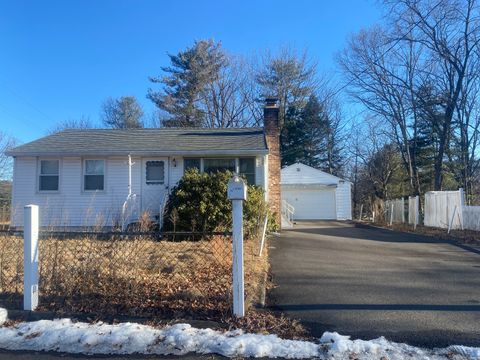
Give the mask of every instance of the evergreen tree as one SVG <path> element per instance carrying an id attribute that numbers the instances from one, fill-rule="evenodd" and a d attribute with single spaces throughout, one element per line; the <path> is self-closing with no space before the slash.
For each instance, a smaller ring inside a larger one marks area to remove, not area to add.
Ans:
<path id="1" fill-rule="evenodd" d="M 167 118 L 163 120 L 163 125 L 171 127 L 201 127 L 205 125 L 205 112 L 202 108 L 201 103 L 206 96 L 207 87 L 212 84 L 220 77 L 220 73 L 227 63 L 227 58 L 220 44 L 210 40 L 195 41 L 193 46 L 175 55 L 169 54 L 171 66 L 161 68 L 167 75 L 162 77 L 151 77 L 149 81 L 163 85 L 161 91 L 154 91 L 150 89 L 147 97 L 154 102 L 156 106 L 167 114 Z"/>
<path id="2" fill-rule="evenodd" d="M 322 150 L 321 145 L 325 138 L 326 133 L 325 132 L 326 126 L 323 108 L 315 95 L 311 95 L 302 113 L 303 130 L 304 136 L 303 134 L 304 158 L 303 163 L 316 168 L 320 167 L 322 159 L 320 157 Z"/>
<path id="3" fill-rule="evenodd" d="M 323 106 L 321 114 L 321 136 L 319 137 L 322 141 L 319 145 L 319 158 L 320 168 L 324 171 L 333 175 L 339 176 L 343 176 L 343 169 L 345 161 L 345 158 L 342 145 L 344 142 L 342 138 L 342 123 L 341 114 L 338 108 L 329 109 L 325 106 Z"/>
<path id="4" fill-rule="evenodd" d="M 417 135 L 415 145 L 417 160 L 417 166 L 419 170 L 419 180 L 423 192 L 434 190 L 436 174 L 435 165 L 435 159 L 438 155 L 444 132 L 445 121 L 443 120 L 446 106 L 445 97 L 436 93 L 434 87 L 429 84 L 425 84 L 418 89 L 416 101 L 418 114 L 417 127 Z M 456 150 L 455 147 L 450 146 L 450 139 L 453 135 L 453 129 L 449 129 L 446 134 L 447 138 L 442 164 L 442 171 L 441 184 L 442 188 L 456 188 L 458 185 L 453 181 L 456 163 L 452 158 Z"/>
<path id="5" fill-rule="evenodd" d="M 284 125 L 281 134 L 281 158 L 282 166 L 287 166 L 295 163 L 304 161 L 304 124 L 300 116 L 298 109 L 294 107 L 290 107 L 287 112 Z"/>
<path id="6" fill-rule="evenodd" d="M 300 162 L 313 167 L 319 167 L 321 161 L 319 157 L 323 134 L 322 108 L 316 96 L 312 95 L 303 109 L 300 110 L 295 107 L 290 107 L 286 114 L 285 120 L 285 124 L 282 130 L 281 141 L 282 165 L 290 165 L 297 162 Z"/>

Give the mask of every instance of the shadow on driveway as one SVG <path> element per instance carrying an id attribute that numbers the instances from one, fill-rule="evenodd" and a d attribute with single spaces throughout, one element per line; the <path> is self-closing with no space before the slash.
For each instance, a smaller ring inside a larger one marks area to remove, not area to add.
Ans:
<path id="1" fill-rule="evenodd" d="M 384 336 L 391 340 L 419 346 L 434 347 L 461 344 L 480 347 L 480 250 L 445 240 L 413 234 L 361 226 L 335 221 L 301 222 L 293 229 L 285 231 L 271 242 L 271 263 L 273 281 L 277 286 L 269 292 L 269 307 L 301 320 L 311 331 L 313 336 L 320 337 L 324 331 L 334 331 L 357 338 L 369 339 Z"/>
<path id="2" fill-rule="evenodd" d="M 351 231 L 351 227 L 342 226 L 341 223 L 336 222 L 332 222 L 332 227 L 324 227 L 302 228 L 285 231 L 294 231 L 300 233 L 348 238 L 360 240 L 378 241 L 392 243 L 411 243 L 434 244 L 447 244 L 459 247 L 464 250 L 472 252 L 480 255 L 480 250 L 473 247 L 450 240 L 420 235 L 373 227 L 361 224 L 357 224 L 351 225 L 358 231 Z M 362 229 L 367 231 L 362 232 Z"/>

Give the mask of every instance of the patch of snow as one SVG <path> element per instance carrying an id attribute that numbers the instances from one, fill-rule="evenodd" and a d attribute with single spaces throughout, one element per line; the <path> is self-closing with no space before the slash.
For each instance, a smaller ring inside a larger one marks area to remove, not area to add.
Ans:
<path id="1" fill-rule="evenodd" d="M 19 323 L 13 327 L 6 327 L 0 328 L 0 348 L 10 350 L 55 351 L 72 353 L 95 354 L 131 354 L 135 353 L 163 355 L 182 355 L 192 352 L 203 354 L 215 353 L 229 357 L 240 356 L 260 357 L 264 356 L 292 358 L 311 358 L 319 355 L 319 345 L 304 341 L 284 340 L 274 335 L 266 335 L 246 334 L 241 331 L 235 331 L 221 332 L 210 329 L 196 329 L 187 324 L 179 324 L 159 329 L 149 326 L 132 323 L 123 323 L 116 325 L 111 325 L 102 323 L 90 324 L 78 322 L 73 322 L 69 319 L 58 319 Z"/>
<path id="2" fill-rule="evenodd" d="M 1 326 L 7 321 L 8 317 L 8 313 L 6 309 L 0 308 L 0 326 Z"/>
<path id="3" fill-rule="evenodd" d="M 480 359 L 480 348 L 469 347 L 458 345 L 454 345 L 445 349 L 445 353 L 450 353 L 450 352 L 464 356 L 467 359 Z"/>
<path id="4" fill-rule="evenodd" d="M 133 323 L 124 323 L 113 325 L 101 323 L 90 324 L 81 322 L 75 322 L 69 319 L 56 319 L 31 322 L 22 322 L 10 327 L 0 327 L 0 348 L 8 350 L 52 351 L 81 354 L 106 354 L 123 355 L 130 354 L 173 355 L 183 355 L 188 353 L 209 354 L 214 353 L 229 357 L 279 357 L 292 359 L 307 358 L 346 359 L 379 359 L 383 357 L 390 360 L 399 359 L 480 359 L 480 348 L 472 348 L 461 346 L 453 346 L 443 349 L 428 350 L 391 342 L 382 337 L 374 340 L 351 340 L 348 336 L 327 332 L 320 338 L 320 343 L 282 339 L 275 335 L 265 335 L 245 333 L 241 330 L 229 331 L 218 331 L 210 329 L 198 329 L 186 324 L 179 324 L 159 328 Z"/>
<path id="5" fill-rule="evenodd" d="M 328 354 L 330 359 L 349 359 L 350 354 L 354 354 L 360 359 L 378 359 L 385 358 L 390 360 L 410 358 L 413 359 L 446 359 L 440 352 L 431 350 L 418 348 L 404 344 L 391 342 L 382 337 L 372 340 L 367 341 L 363 340 L 350 340 L 350 337 L 341 335 L 335 332 L 325 332 L 319 341 L 323 344 L 328 345 Z"/>

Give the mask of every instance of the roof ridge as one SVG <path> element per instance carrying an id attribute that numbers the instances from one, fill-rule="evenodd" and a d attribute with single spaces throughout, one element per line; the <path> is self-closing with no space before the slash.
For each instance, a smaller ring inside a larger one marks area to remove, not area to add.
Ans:
<path id="1" fill-rule="evenodd" d="M 174 127 L 176 128 L 170 127 L 172 128 L 128 128 L 124 129 L 110 128 L 97 128 L 75 129 L 65 129 L 53 134 L 56 134 L 66 132 L 95 131 L 111 131 L 116 132 L 139 131 L 150 131 L 154 130 L 163 131 L 186 131 L 184 130 L 195 131 L 239 131 L 250 130 L 263 131 L 263 127 L 238 127 L 232 128 L 234 127 L 226 128 L 208 128 L 186 127 Z"/>

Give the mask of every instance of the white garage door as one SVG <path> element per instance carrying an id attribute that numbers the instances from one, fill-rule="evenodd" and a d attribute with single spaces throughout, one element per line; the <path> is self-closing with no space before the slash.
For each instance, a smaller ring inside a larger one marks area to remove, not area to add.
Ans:
<path id="1" fill-rule="evenodd" d="M 321 219 L 336 219 L 336 213 L 335 190 L 334 188 L 331 189 L 317 189 L 313 190 L 299 189 L 286 189 L 282 190 L 282 198 L 295 207 L 294 220 Z"/>

